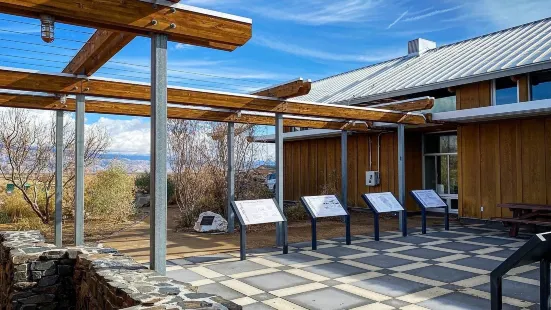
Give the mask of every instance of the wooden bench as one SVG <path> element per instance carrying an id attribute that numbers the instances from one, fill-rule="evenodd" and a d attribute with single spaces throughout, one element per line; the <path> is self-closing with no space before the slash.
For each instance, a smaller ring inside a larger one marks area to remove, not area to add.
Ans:
<path id="1" fill-rule="evenodd" d="M 505 224 L 510 224 L 511 228 L 508 234 L 512 237 L 518 236 L 518 232 L 521 224 L 540 226 L 551 226 L 551 206 L 547 205 L 537 204 L 515 203 L 506 203 L 504 204 L 498 204 L 497 207 L 510 209 L 513 214 L 513 218 L 492 218 L 492 220 L 501 221 Z"/>

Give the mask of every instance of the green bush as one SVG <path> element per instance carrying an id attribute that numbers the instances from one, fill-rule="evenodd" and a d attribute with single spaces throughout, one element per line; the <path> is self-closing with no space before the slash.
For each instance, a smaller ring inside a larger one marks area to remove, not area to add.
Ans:
<path id="1" fill-rule="evenodd" d="M 135 182 L 134 183 L 137 190 L 142 191 L 148 193 L 150 193 L 150 174 L 148 171 L 141 173 L 135 178 Z M 175 186 L 174 181 L 169 177 L 168 176 L 167 183 L 167 201 L 171 202 L 174 196 L 175 188 Z"/>
<path id="2" fill-rule="evenodd" d="M 134 199 L 134 181 L 131 175 L 128 174 L 124 168 L 119 165 L 112 165 L 107 169 L 96 174 L 87 185 L 85 196 L 85 210 L 87 216 L 97 218 L 104 218 L 117 221 L 122 221 L 127 219 L 134 211 L 133 203 Z"/>

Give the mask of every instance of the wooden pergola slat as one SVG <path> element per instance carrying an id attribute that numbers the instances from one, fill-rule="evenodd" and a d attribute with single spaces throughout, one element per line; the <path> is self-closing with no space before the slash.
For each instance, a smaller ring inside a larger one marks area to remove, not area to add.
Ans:
<path id="1" fill-rule="evenodd" d="M 77 53 L 63 71 L 65 73 L 91 75 L 97 71 L 123 48 L 135 38 L 135 35 L 127 33 L 110 31 L 111 30 L 97 30 Z"/>
<path id="2" fill-rule="evenodd" d="M 287 114 L 292 115 L 335 118 L 349 120 L 372 121 L 409 124 L 422 124 L 426 123 L 425 117 L 420 114 L 407 113 L 378 109 L 313 103 L 247 95 L 182 88 L 168 87 L 168 102 L 174 104 L 215 107 L 236 110 L 246 110 Z M 10 68 L 0 68 L 0 88 L 16 90 L 62 94 L 82 94 L 91 96 L 148 101 L 150 97 L 150 85 L 133 83 L 123 81 L 103 80 L 79 77 L 63 74 L 52 74 L 20 70 L 16 71 Z"/>
<path id="3" fill-rule="evenodd" d="M 209 110 L 179 107 L 168 107 L 168 117 L 174 119 L 182 119 L 221 122 L 230 122 L 260 125 L 275 125 L 275 120 L 273 116 L 247 114 L 243 113 L 239 115 L 232 111 Z M 63 105 L 60 100 L 61 99 L 51 96 L 5 93 L 0 93 L 0 107 L 22 108 L 44 110 L 58 110 L 74 112 L 76 105 L 75 99 L 68 97 Z M 144 104 L 99 100 L 91 98 L 87 100 L 85 108 L 87 113 L 107 114 L 133 116 L 146 117 L 150 117 L 151 109 L 149 104 Z M 358 131 L 368 131 L 366 124 L 356 123 L 356 124 L 343 121 L 315 119 L 293 118 L 284 118 L 284 125 L 287 126 L 324 129 L 344 129 Z"/>
<path id="4" fill-rule="evenodd" d="M 155 1 L 133 0 L 89 0 L 83 1 L 61 0 L 0 0 L 0 12 L 15 15 L 38 18 L 40 14 L 46 14 L 54 16 L 57 21 L 82 26 L 131 33 L 137 35 L 148 36 L 152 33 L 162 33 L 169 35 L 169 40 L 182 43 L 230 51 L 244 44 L 252 37 L 252 23 L 249 19 L 161 0 Z"/>

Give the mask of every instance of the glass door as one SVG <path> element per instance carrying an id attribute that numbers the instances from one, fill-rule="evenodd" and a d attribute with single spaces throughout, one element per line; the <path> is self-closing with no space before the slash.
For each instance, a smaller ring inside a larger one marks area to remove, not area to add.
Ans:
<path id="1" fill-rule="evenodd" d="M 447 203 L 451 213 L 457 213 L 458 207 L 458 173 L 457 150 L 457 135 L 454 131 L 453 133 L 448 133 L 426 134 L 423 140 L 423 148 L 424 152 L 423 157 L 423 183 L 425 189 L 434 189 Z M 435 211 L 444 211 L 436 208 Z"/>

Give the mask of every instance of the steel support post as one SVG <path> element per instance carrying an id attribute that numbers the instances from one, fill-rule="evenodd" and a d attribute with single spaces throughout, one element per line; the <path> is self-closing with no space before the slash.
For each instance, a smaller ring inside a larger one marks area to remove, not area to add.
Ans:
<path id="1" fill-rule="evenodd" d="M 283 116 L 280 112 L 276 114 L 275 129 L 275 144 L 276 166 L 276 173 L 275 196 L 276 200 L 279 208 L 284 215 L 283 186 Z M 276 223 L 276 246 L 283 246 L 284 240 L 284 229 L 287 229 L 286 225 L 283 225 L 283 223 Z"/>
<path id="2" fill-rule="evenodd" d="M 402 206 L 406 208 L 405 204 L 406 200 L 405 175 L 405 125 L 399 123 L 398 128 L 398 179 L 399 197 L 399 201 Z M 399 212 L 399 226 L 404 236 L 407 234 L 407 211 Z"/>
<path id="3" fill-rule="evenodd" d="M 62 247 L 62 209 L 63 187 L 63 149 L 64 145 L 63 136 L 64 112 L 59 109 L 56 113 L 55 138 L 56 136 L 55 145 L 56 152 L 55 171 L 55 245 L 58 247 Z"/>
<path id="4" fill-rule="evenodd" d="M 152 34 L 151 39 L 151 141 L 150 180 L 150 194 L 151 198 L 150 205 L 151 210 L 150 229 L 150 269 L 154 270 L 163 275 L 166 275 L 166 254 L 167 232 L 167 121 L 167 35 L 163 34 Z"/>
<path id="5" fill-rule="evenodd" d="M 80 246 L 84 244 L 84 138 L 85 104 L 85 96 L 80 94 L 76 96 L 75 130 L 75 192 L 74 231 L 75 245 Z"/>
<path id="6" fill-rule="evenodd" d="M 341 133 L 341 202 L 346 211 L 348 209 L 347 194 L 348 193 L 347 170 L 348 165 L 347 160 L 348 131 L 344 130 Z"/>
<path id="7" fill-rule="evenodd" d="M 228 165 L 227 170 L 227 215 L 228 227 L 227 229 L 229 233 L 234 232 L 235 218 L 231 204 L 235 198 L 235 152 L 234 148 L 235 140 L 235 126 L 233 122 L 228 123 L 227 138 L 227 161 Z"/>

